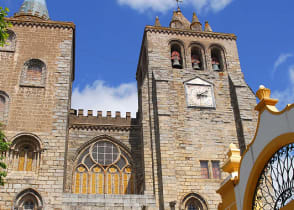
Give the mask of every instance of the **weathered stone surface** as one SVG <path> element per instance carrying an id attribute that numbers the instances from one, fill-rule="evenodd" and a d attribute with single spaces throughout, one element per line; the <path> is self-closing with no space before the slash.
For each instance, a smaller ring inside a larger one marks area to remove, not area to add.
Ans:
<path id="1" fill-rule="evenodd" d="M 221 197 L 215 193 L 223 179 L 213 178 L 212 163 L 219 160 L 221 166 L 226 159 L 225 154 L 230 143 L 237 143 L 242 150 L 252 139 L 256 125 L 256 115 L 254 111 L 255 99 L 254 95 L 244 80 L 240 67 L 235 36 L 231 34 L 195 31 L 189 29 L 190 23 L 182 18 L 176 19 L 175 26 L 182 26 L 179 22 L 186 21 L 186 27 L 167 28 L 146 26 L 137 74 L 139 108 L 137 117 L 133 119 L 128 112 L 123 119 L 119 111 L 113 115 L 108 111 L 105 118 L 99 110 L 96 116 L 90 109 L 85 116 L 83 110 L 70 110 L 72 82 L 74 75 L 73 66 L 74 26 L 70 23 L 47 21 L 27 17 L 19 19 L 12 19 L 14 25 L 11 29 L 17 37 L 12 50 L 0 50 L 0 94 L 5 93 L 9 104 L 5 106 L 4 129 L 8 141 L 12 142 L 23 134 L 36 138 L 40 145 L 40 149 L 34 152 L 41 154 L 34 171 L 18 171 L 16 162 L 14 161 L 17 151 L 11 151 L 7 153 L 8 170 L 7 183 L 0 191 L 0 209 L 12 209 L 19 193 L 26 189 L 33 189 L 42 197 L 44 209 L 77 209 L 81 210 L 100 209 L 140 209 L 149 210 L 162 209 L 185 209 L 186 196 L 192 193 L 200 197 L 209 209 L 216 209 Z M 137 195 L 116 195 L 74 194 L 73 183 L 74 172 L 77 167 L 77 156 L 90 144 L 104 137 L 125 148 L 131 155 L 133 167 L 136 172 L 137 188 Z M 24 86 L 20 83 L 25 62 L 30 59 L 39 59 L 46 64 L 46 72 L 44 85 L 37 87 Z M 207 85 L 212 92 L 204 97 L 212 97 L 213 105 L 204 107 L 191 97 L 200 97 L 205 92 L 190 91 L 188 99 L 186 85 Z M 183 69 L 172 68 L 171 57 L 171 44 L 180 44 Z M 191 49 L 196 46 L 201 48 L 203 70 L 192 69 Z M 222 71 L 214 71 L 212 67 L 211 50 L 214 46 L 221 50 Z M 210 178 L 203 178 L 199 161 L 208 161 Z M 222 173 L 221 178 L 227 177 Z"/>

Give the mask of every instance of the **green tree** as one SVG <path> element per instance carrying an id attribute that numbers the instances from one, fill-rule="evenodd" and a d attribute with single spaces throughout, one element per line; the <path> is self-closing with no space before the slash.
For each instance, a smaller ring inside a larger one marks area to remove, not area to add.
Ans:
<path id="1" fill-rule="evenodd" d="M 0 7 L 0 46 L 4 46 L 9 35 L 7 32 L 7 28 L 11 26 L 11 25 L 7 20 L 6 22 L 5 18 L 8 14 L 9 10 L 10 9 L 6 8 Z"/>
<path id="2" fill-rule="evenodd" d="M 5 141 L 5 136 L 2 130 L 0 130 L 0 185 L 4 186 L 4 179 L 2 178 L 6 177 L 6 170 L 7 166 L 4 161 L 5 156 L 5 152 L 9 149 L 10 144 L 9 143 Z M 2 127 L 1 125 L 0 129 Z"/>
<path id="3" fill-rule="evenodd" d="M 5 141 L 5 136 L 2 130 L 2 127 L 0 123 L 0 185 L 4 186 L 4 177 L 6 177 L 6 170 L 7 166 L 4 161 L 5 156 L 5 152 L 9 149 L 9 145 L 11 145 Z M 11 26 L 11 24 L 5 20 L 5 17 L 8 15 L 9 9 L 7 8 L 0 7 L 0 46 L 4 46 L 8 37 L 7 28 Z"/>

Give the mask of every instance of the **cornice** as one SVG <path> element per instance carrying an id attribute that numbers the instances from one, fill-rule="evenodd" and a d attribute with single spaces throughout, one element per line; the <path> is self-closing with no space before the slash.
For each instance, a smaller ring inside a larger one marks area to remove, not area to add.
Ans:
<path id="1" fill-rule="evenodd" d="M 37 18 L 29 16 L 22 16 L 18 17 L 14 17 L 6 18 L 4 19 L 6 20 L 14 25 L 29 26 L 40 26 L 44 27 L 61 28 L 68 28 L 75 29 L 75 24 L 72 22 L 64 22 L 58 21 L 44 20 L 40 18 Z"/>
<path id="2" fill-rule="evenodd" d="M 139 130 L 140 128 L 140 126 L 138 125 L 106 125 L 102 125 L 84 124 L 72 124 L 74 125 L 70 125 L 69 129 L 80 130 L 93 130 L 114 131 L 124 131 Z"/>
<path id="3" fill-rule="evenodd" d="M 177 29 L 165 27 L 151 26 L 146 26 L 145 28 L 145 32 L 150 32 L 165 33 L 170 34 L 185 35 L 201 37 L 210 38 L 224 39 L 231 40 L 236 40 L 237 38 L 238 37 L 234 34 L 223 33 L 209 32 L 204 32 L 196 31 L 185 29 Z"/>

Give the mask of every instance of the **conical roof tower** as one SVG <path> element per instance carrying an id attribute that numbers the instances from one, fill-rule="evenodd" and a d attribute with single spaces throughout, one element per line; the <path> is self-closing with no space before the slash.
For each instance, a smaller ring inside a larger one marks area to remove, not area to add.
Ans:
<path id="1" fill-rule="evenodd" d="M 193 30 L 198 31 L 202 31 L 202 25 L 199 20 L 195 12 L 193 14 L 192 22 L 190 28 Z"/>
<path id="2" fill-rule="evenodd" d="M 47 20 L 49 19 L 48 8 L 47 10 L 46 0 L 24 0 L 24 1 L 18 13 L 15 14 L 15 16 L 24 16 L 28 15 L 29 16 L 33 16 L 38 17 L 42 19 Z"/>

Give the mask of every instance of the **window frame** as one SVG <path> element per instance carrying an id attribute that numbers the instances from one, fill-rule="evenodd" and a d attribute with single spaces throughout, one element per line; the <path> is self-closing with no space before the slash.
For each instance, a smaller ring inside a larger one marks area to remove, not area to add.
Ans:
<path id="1" fill-rule="evenodd" d="M 200 160 L 200 174 L 202 179 L 210 179 L 211 177 L 209 167 L 209 161 L 207 160 Z M 206 169 L 207 175 L 205 175 L 203 169 Z M 205 163 L 207 167 L 203 167 L 202 163 Z"/>
<path id="2" fill-rule="evenodd" d="M 0 52 L 15 52 L 16 48 L 16 37 L 17 39 L 15 32 L 11 30 L 8 29 L 7 32 L 9 35 L 9 36 L 6 42 L 9 44 L 6 44 L 2 47 L 0 47 Z M 13 37 L 11 43 L 9 40 L 10 37 Z"/>
<path id="3" fill-rule="evenodd" d="M 4 101 L 5 100 L 3 112 L 3 116 L 0 116 L 0 122 L 5 125 L 6 123 L 7 125 L 9 110 L 9 105 L 10 99 L 8 95 L 9 94 L 7 94 L 3 91 L 0 90 L 0 96 L 3 97 Z"/>
<path id="4" fill-rule="evenodd" d="M 23 68 L 21 72 L 20 81 L 20 86 L 23 87 L 28 87 L 43 88 L 45 87 L 47 70 L 46 64 L 42 60 L 35 58 L 33 58 L 28 60 L 24 63 Z M 41 75 L 40 80 L 34 81 L 29 81 L 27 77 L 27 73 L 29 69 L 29 65 L 33 65 L 29 62 L 39 62 L 41 66 Z"/>
<path id="5" fill-rule="evenodd" d="M 136 194 L 136 171 L 130 153 L 120 145 L 106 138 L 101 138 L 86 145 L 83 150 L 80 150 L 73 167 L 72 186 L 72 193 L 79 194 L 121 194 Z M 100 142 L 108 142 L 114 145 L 117 149 L 119 153 L 116 159 L 111 163 L 107 165 L 104 165 L 94 159 L 93 154 L 92 156 L 94 146 Z M 90 166 L 86 166 L 85 160 L 89 157 L 92 162 Z M 118 164 L 123 158 L 124 164 L 120 166 Z M 96 167 L 98 169 L 95 171 Z M 101 187 L 101 182 L 103 184 Z M 94 179 L 93 174 L 95 177 Z"/>

